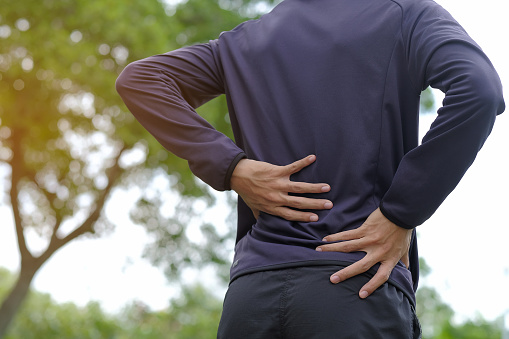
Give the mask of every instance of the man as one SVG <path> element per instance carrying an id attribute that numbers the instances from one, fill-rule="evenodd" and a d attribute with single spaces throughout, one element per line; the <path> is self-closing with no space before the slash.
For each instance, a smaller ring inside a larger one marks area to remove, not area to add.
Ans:
<path id="1" fill-rule="evenodd" d="M 496 115 L 504 111 L 500 80 L 486 56 L 455 20 L 440 6 L 429 0 L 286 0 L 258 20 L 248 21 L 211 42 L 144 59 L 128 66 L 117 81 L 117 88 L 132 113 L 168 150 L 189 161 L 190 169 L 216 190 L 234 189 L 239 195 L 237 240 L 231 278 L 217 337 L 223 338 L 418 338 L 421 334 L 414 310 L 419 265 L 414 228 L 428 219 L 457 184 L 491 131 Z M 236 143 L 214 129 L 193 109 L 225 92 Z M 418 113 L 420 92 L 430 85 L 447 93 L 433 126 L 418 147 Z"/>

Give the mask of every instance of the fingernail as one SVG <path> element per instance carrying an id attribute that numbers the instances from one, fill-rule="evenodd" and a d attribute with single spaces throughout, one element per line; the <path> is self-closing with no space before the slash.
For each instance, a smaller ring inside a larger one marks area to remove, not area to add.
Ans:
<path id="1" fill-rule="evenodd" d="M 368 296 L 368 292 L 366 291 L 361 291 L 359 295 L 361 296 L 359 297 L 363 299 L 366 298 Z"/>
<path id="2" fill-rule="evenodd" d="M 331 209 L 333 206 L 332 202 L 327 202 L 324 204 L 324 208 L 329 209 Z"/>
<path id="3" fill-rule="evenodd" d="M 310 222 L 311 221 L 313 222 L 318 221 L 318 216 L 314 215 L 313 214 L 310 218 Z"/>
<path id="4" fill-rule="evenodd" d="M 328 192 L 330 190 L 330 186 L 326 185 L 324 186 L 322 186 L 321 191 L 324 192 Z"/>
<path id="5" fill-rule="evenodd" d="M 313 161 L 315 159 L 315 155 L 312 155 L 308 157 L 309 162 L 310 161 Z"/>
<path id="6" fill-rule="evenodd" d="M 321 247 L 317 247 L 316 250 L 317 251 L 322 252 L 322 248 Z"/>
<path id="7" fill-rule="evenodd" d="M 322 240 L 322 241 L 327 242 L 328 242 L 327 238 L 325 236 Z"/>
<path id="8" fill-rule="evenodd" d="M 330 279 L 331 282 L 335 284 L 339 283 L 340 282 L 340 278 L 336 275 L 333 275 Z"/>

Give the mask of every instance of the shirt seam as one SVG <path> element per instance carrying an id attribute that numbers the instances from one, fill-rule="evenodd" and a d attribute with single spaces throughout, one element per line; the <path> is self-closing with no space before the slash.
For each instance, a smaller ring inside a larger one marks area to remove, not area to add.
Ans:
<path id="1" fill-rule="evenodd" d="M 380 162 L 382 150 L 382 134 L 384 123 L 383 115 L 384 111 L 384 105 L 386 101 L 387 82 L 390 66 L 394 57 L 395 51 L 399 41 L 395 40 L 392 50 L 391 55 L 386 68 L 386 72 L 384 82 L 384 88 L 382 96 L 381 105 L 379 114 L 380 120 L 379 132 L 378 153 L 375 170 L 374 173 L 372 194 L 372 198 L 374 205 L 378 207 L 379 203 L 376 199 L 376 191 L 378 180 L 379 174 Z M 380 197 L 381 202 L 382 197 Z"/>

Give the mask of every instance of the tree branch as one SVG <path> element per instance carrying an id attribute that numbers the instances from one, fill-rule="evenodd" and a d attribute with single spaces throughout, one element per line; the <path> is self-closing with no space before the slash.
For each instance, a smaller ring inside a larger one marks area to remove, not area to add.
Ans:
<path id="1" fill-rule="evenodd" d="M 93 210 L 84 222 L 72 232 L 63 238 L 59 238 L 54 232 L 47 250 L 38 258 L 41 260 L 46 260 L 57 250 L 76 238 L 86 233 L 93 233 L 95 224 L 99 218 L 104 207 L 106 201 L 117 180 L 118 180 L 125 170 L 120 167 L 119 160 L 126 148 L 124 145 L 114 160 L 114 165 L 106 171 L 108 179 L 108 184 L 101 192 L 94 204 Z"/>
<path id="2" fill-rule="evenodd" d="M 26 243 L 18 198 L 19 194 L 19 184 L 23 175 L 26 170 L 24 167 L 22 145 L 23 134 L 21 130 L 16 128 L 11 128 L 11 138 L 12 145 L 11 149 L 12 153 L 12 157 L 9 163 L 11 167 L 11 185 L 9 193 L 10 197 L 16 232 L 18 245 L 22 261 L 33 259 L 33 255 L 29 250 Z"/>
<path id="3" fill-rule="evenodd" d="M 51 239 L 55 238 L 63 220 L 63 217 L 59 210 L 55 207 L 55 205 L 54 201 L 56 197 L 56 194 L 54 193 L 49 192 L 45 189 L 43 187 L 39 186 L 39 188 L 42 192 L 46 198 L 51 207 L 51 208 L 55 214 L 56 221 L 52 232 Z"/>

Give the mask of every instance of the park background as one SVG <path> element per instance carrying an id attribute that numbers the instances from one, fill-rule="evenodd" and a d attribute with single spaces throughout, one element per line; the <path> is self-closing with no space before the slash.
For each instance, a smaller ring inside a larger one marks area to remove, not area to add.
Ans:
<path id="1" fill-rule="evenodd" d="M 0 268 L 0 302 L 6 297 L 21 265 L 10 195 L 12 185 L 11 166 L 18 166 L 20 213 L 23 217 L 27 249 L 37 256 L 47 249 L 55 225 L 60 224 L 56 238 L 64 238 L 82 225 L 84 234 L 57 249 L 35 273 L 30 293 L 11 324 L 5 338 L 214 338 L 226 285 L 224 279 L 233 248 L 231 233 L 235 218 L 231 211 L 232 195 L 211 192 L 190 176 L 185 163 L 165 153 L 133 120 L 114 91 L 114 79 L 128 62 L 193 43 L 207 41 L 244 20 L 257 16 L 270 9 L 271 3 L 263 1 L 219 0 L 159 1 L 151 0 L 129 3 L 117 0 L 99 1 L 64 0 L 14 1 L 0 0 L 0 182 L 2 194 L 0 208 Z M 505 214 L 509 200 L 508 120 L 505 114 L 498 118 L 492 134 L 460 184 L 433 217 L 419 228 L 420 253 L 430 271 L 422 277 L 419 312 L 426 338 L 500 338 L 509 313 L 509 260 L 507 245 L 509 221 Z M 459 21 L 490 58 L 505 84 L 509 81 L 508 50 L 506 37 L 509 32 L 506 4 L 500 0 L 474 1 L 436 0 Z M 228 130 L 225 101 L 217 100 L 199 110 L 220 129 Z M 425 97 L 420 129 L 424 134 L 435 115 L 429 108 L 429 95 Z M 433 91 L 432 101 L 438 108 L 443 95 Z M 96 206 L 103 207 L 94 215 Z"/>

